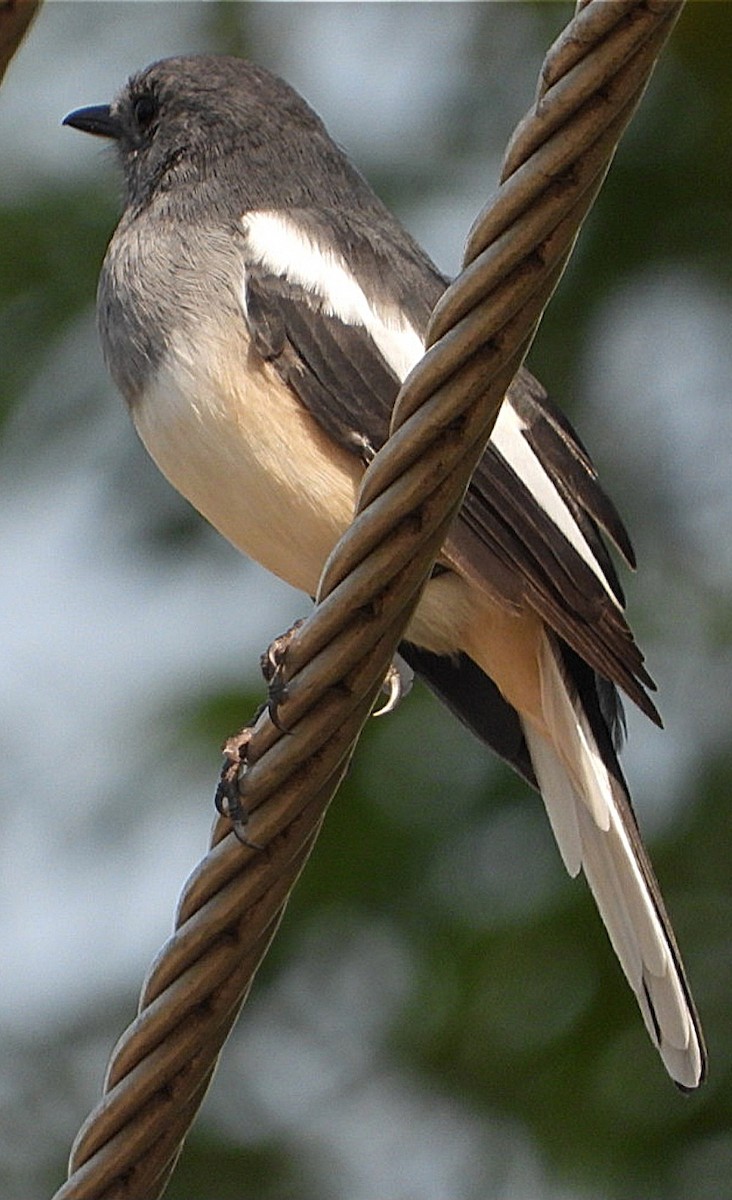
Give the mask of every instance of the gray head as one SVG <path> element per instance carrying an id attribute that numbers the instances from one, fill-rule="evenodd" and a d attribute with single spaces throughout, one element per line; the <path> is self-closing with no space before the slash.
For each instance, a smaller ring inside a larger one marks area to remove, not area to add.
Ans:
<path id="1" fill-rule="evenodd" d="M 439 275 L 331 139 L 319 117 L 289 85 L 264 69 L 234 57 L 192 56 L 161 60 L 131 78 L 112 104 L 80 109 L 66 117 L 64 124 L 114 141 L 126 180 L 126 209 L 105 258 L 98 291 L 98 317 L 105 355 L 118 386 L 133 404 L 166 348 L 172 330 L 225 310 L 240 320 L 245 237 L 241 216 L 254 209 L 299 210 L 300 225 L 312 222 L 322 244 L 347 245 L 354 272 L 393 271 L 390 264 L 397 253 L 401 266 L 393 287 L 402 290 L 405 306 L 419 306 L 419 320 L 426 321 L 430 306 L 423 298 L 426 273 L 433 277 L 437 295 L 442 286 Z"/>
<path id="2" fill-rule="evenodd" d="M 82 109 L 70 114 L 63 123 L 116 141 L 125 177 L 127 204 L 134 209 L 144 208 L 153 196 L 174 188 L 181 202 L 185 196 L 193 209 L 205 191 L 205 206 L 228 210 L 234 217 L 253 207 L 320 204 L 329 206 L 346 203 L 349 208 L 370 208 L 374 199 L 367 185 L 330 138 L 318 116 L 290 86 L 266 70 L 244 60 L 225 56 L 192 56 L 161 60 L 131 78 L 112 104 Z"/>

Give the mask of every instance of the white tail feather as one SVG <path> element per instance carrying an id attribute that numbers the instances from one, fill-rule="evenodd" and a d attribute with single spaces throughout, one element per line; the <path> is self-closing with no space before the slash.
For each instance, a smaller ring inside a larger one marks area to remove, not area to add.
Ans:
<path id="1" fill-rule="evenodd" d="M 539 733 L 535 731 L 528 721 L 523 721 L 523 728 L 530 755 L 552 830 L 566 869 L 571 877 L 576 877 L 582 867 L 583 856 L 578 819 L 579 799 L 574 791 L 566 770 L 553 749 Z"/>
<path id="2" fill-rule="evenodd" d="M 539 652 L 539 664 L 542 712 L 553 743 L 565 765 L 570 766 L 577 783 L 580 798 L 589 809 L 596 824 L 602 830 L 609 829 L 612 792 L 607 771 L 597 750 L 583 714 L 577 712 L 569 696 L 553 650 L 547 637 L 542 635 Z"/>
<path id="3" fill-rule="evenodd" d="M 523 719 L 526 739 L 544 802 L 564 863 L 572 876 L 582 867 L 621 966 L 637 998 L 647 1028 L 670 1074 L 682 1087 L 693 1088 L 701 1082 L 704 1058 L 701 1040 L 673 941 L 654 882 L 635 844 L 636 833 L 626 791 L 605 764 L 584 710 L 571 695 L 551 641 L 545 637 L 540 652 L 541 697 L 544 732 Z"/>

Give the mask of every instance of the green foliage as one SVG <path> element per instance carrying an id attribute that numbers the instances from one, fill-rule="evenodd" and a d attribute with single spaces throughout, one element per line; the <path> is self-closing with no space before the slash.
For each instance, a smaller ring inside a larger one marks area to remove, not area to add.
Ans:
<path id="1" fill-rule="evenodd" d="M 287 1195 L 302 1194 L 303 1172 L 294 1155 L 284 1154 L 281 1146 L 261 1144 L 244 1150 L 238 1145 L 213 1138 L 204 1132 L 194 1132 L 187 1148 L 183 1168 L 175 1172 L 166 1193 L 166 1200 L 189 1200 L 196 1195 L 210 1200 L 278 1200 Z"/>
<path id="2" fill-rule="evenodd" d="M 89 307 L 94 294 L 101 255 L 117 215 L 109 195 L 98 190 L 84 189 L 37 194 L 16 204 L 6 204 L 0 208 L 0 228 L 2 235 L 0 258 L 0 312 L 2 316 L 0 366 L 0 417 L 7 414 L 37 370 L 42 350 L 63 334 L 69 323 L 79 312 Z"/>

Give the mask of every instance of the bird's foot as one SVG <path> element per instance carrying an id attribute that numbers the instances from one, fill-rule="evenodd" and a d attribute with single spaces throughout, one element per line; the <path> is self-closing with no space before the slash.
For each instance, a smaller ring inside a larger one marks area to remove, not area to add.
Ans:
<path id="1" fill-rule="evenodd" d="M 222 748 L 224 763 L 214 798 L 215 806 L 219 814 L 231 822 L 234 834 L 242 844 L 252 849 L 261 850 L 261 846 L 251 841 L 246 834 L 249 815 L 243 802 L 239 785 L 242 775 L 247 769 L 248 748 L 253 734 L 253 726 L 249 726 L 227 739 Z"/>
<path id="2" fill-rule="evenodd" d="M 302 618 L 294 623 L 292 627 L 283 634 L 275 639 L 261 657 L 260 662 L 262 673 L 268 685 L 268 695 L 267 708 L 270 718 L 274 725 L 284 733 L 289 732 L 280 723 L 278 719 L 278 709 L 287 697 L 287 685 L 284 675 L 285 662 L 287 650 L 293 638 L 303 623 Z"/>

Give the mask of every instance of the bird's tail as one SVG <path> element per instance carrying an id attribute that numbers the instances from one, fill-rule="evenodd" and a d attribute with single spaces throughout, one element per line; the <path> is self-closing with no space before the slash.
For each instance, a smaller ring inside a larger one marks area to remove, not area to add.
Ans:
<path id="1" fill-rule="evenodd" d="M 526 717 L 521 720 L 534 771 L 564 863 L 572 877 L 583 869 L 613 946 L 638 1001 L 647 1029 L 671 1077 L 685 1090 L 697 1087 L 705 1075 L 705 1053 L 702 1033 L 668 916 L 640 836 L 626 787 L 600 710 L 581 699 L 570 677 L 558 644 L 546 632 L 540 641 L 539 660 L 543 730 Z"/>

